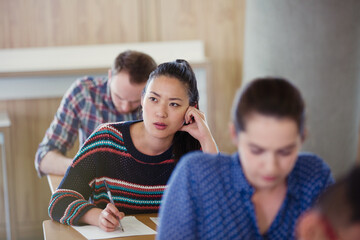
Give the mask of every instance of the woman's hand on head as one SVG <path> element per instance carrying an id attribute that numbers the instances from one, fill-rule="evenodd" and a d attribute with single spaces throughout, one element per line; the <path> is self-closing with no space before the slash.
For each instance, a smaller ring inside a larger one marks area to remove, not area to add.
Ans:
<path id="1" fill-rule="evenodd" d="M 102 229 L 107 232 L 109 232 L 113 231 L 119 227 L 119 218 L 120 220 L 125 216 L 124 213 L 119 211 L 113 204 L 109 203 L 108 203 L 105 209 L 101 211 L 101 212 L 98 218 L 98 226 Z"/>
<path id="2" fill-rule="evenodd" d="M 200 142 L 203 151 L 205 152 L 212 153 L 216 153 L 218 152 L 217 147 L 210 130 L 207 124 L 205 114 L 196 108 L 191 106 L 190 105 L 185 114 L 185 123 L 181 129 L 180 130 L 180 131 L 184 131 L 189 133 L 189 134 Z"/>

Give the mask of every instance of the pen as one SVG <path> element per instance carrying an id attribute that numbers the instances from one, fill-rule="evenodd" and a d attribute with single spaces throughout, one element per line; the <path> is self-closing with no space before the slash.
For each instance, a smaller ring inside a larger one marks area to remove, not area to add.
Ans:
<path id="1" fill-rule="evenodd" d="M 105 180 L 104 181 L 104 182 L 107 192 L 110 202 L 115 206 L 115 204 L 112 197 L 110 190 Z M 120 220 L 118 216 L 117 218 L 119 222 L 119 226 L 121 231 L 124 232 L 124 230 Z"/>

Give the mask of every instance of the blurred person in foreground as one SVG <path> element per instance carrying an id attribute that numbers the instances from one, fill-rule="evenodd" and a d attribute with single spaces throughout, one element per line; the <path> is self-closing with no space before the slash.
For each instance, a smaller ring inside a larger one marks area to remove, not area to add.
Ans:
<path id="1" fill-rule="evenodd" d="M 273 78 L 261 78 L 253 81 L 240 91 L 234 101 L 230 129 L 233 142 L 237 148 L 237 152 L 232 155 L 222 154 L 213 155 L 197 152 L 185 155 L 177 166 L 171 177 L 160 208 L 160 223 L 158 229 L 157 239 L 276 239 L 295 239 L 295 224 L 300 214 L 309 208 L 318 196 L 333 180 L 330 169 L 322 159 L 314 154 L 299 152 L 306 136 L 305 125 L 305 105 L 301 95 L 297 88 L 285 79 Z"/>
<path id="2" fill-rule="evenodd" d="M 360 240 L 360 167 L 357 166 L 330 187 L 320 196 L 314 207 L 305 213 L 300 218 L 297 229 L 298 239 L 301 240 Z"/>

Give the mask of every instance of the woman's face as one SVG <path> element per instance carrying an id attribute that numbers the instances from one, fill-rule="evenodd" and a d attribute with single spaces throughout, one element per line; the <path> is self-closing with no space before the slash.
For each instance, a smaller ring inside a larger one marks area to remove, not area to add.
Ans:
<path id="1" fill-rule="evenodd" d="M 157 138 L 172 138 L 175 133 L 183 126 L 185 114 L 189 106 L 189 99 L 185 85 L 176 78 L 167 76 L 158 76 L 151 81 L 148 86 L 145 93 L 142 98 L 143 116 L 145 128 L 150 135 Z"/>
<path id="2" fill-rule="evenodd" d="M 287 177 L 294 167 L 298 154 L 302 144 L 302 140 L 295 121 L 289 118 L 279 118 L 253 113 L 246 121 L 246 130 L 240 132 L 236 137 L 236 143 L 240 156 L 240 160 L 246 177 L 249 182 L 255 189 L 262 190 L 270 190 L 285 183 Z"/>

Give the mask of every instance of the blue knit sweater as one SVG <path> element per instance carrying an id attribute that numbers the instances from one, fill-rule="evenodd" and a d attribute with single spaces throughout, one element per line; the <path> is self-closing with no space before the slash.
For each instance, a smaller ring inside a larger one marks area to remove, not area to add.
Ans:
<path id="1" fill-rule="evenodd" d="M 309 208 L 317 197 L 333 180 L 329 167 L 317 156 L 310 154 L 300 154 L 294 168 L 287 179 L 288 189 L 284 202 L 267 232 L 262 236 L 257 226 L 255 210 L 251 200 L 254 190 L 245 177 L 237 154 L 230 156 L 221 154 L 213 155 L 195 152 L 185 155 L 177 166 L 170 179 L 168 188 L 165 192 L 160 210 L 160 221 L 157 238 L 161 240 L 170 239 L 174 240 L 179 239 L 250 239 L 254 240 L 261 239 L 294 239 L 294 230 L 296 221 L 302 212 Z"/>

